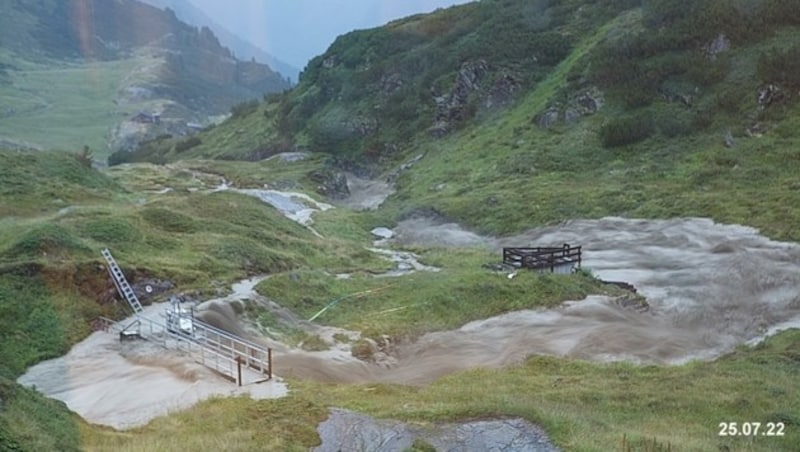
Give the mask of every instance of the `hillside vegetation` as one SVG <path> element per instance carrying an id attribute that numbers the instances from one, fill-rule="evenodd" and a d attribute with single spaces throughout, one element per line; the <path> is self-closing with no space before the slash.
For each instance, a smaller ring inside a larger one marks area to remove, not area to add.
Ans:
<path id="1" fill-rule="evenodd" d="M 332 155 L 337 165 L 379 175 L 420 154 L 425 158 L 397 180 L 398 190 L 385 209 L 396 218 L 414 209 L 433 210 L 485 232 L 508 232 L 571 218 L 622 215 L 643 217 L 708 216 L 723 222 L 746 222 L 777 238 L 798 239 L 798 213 L 787 205 L 798 205 L 798 186 L 794 178 L 800 151 L 789 144 L 796 138 L 799 93 L 793 77 L 800 41 L 796 8 L 788 1 L 700 1 L 685 9 L 681 2 L 653 1 L 551 2 L 483 1 L 397 21 L 381 28 L 346 34 L 307 66 L 296 89 L 240 111 L 240 116 L 196 137 L 189 147 L 168 139 L 146 143 L 136 153 L 117 156 L 123 161 L 187 159 L 197 157 L 256 160 L 284 150 L 307 149 Z"/>

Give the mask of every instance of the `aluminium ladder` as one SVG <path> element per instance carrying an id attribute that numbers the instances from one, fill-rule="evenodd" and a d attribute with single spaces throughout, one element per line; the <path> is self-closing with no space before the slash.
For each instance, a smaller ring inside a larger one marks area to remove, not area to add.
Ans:
<path id="1" fill-rule="evenodd" d="M 143 310 L 142 304 L 138 299 L 135 293 L 130 285 L 108 249 L 103 249 L 101 253 L 108 265 L 107 266 L 109 272 L 119 293 L 124 297 L 136 315 L 140 314 Z"/>

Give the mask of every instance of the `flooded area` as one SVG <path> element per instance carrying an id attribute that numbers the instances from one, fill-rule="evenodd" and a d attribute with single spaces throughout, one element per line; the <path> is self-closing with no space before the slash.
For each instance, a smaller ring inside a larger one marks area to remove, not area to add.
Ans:
<path id="1" fill-rule="evenodd" d="M 714 359 L 744 343 L 754 343 L 773 333 L 800 324 L 800 245 L 771 241 L 749 227 L 717 224 L 708 219 L 640 220 L 609 218 L 598 220 L 579 220 L 503 238 L 484 238 L 454 225 L 443 225 L 418 219 L 395 228 L 397 242 L 421 246 L 482 246 L 498 251 L 501 246 L 557 246 L 564 243 L 583 246 L 583 266 L 602 279 L 630 282 L 646 297 L 651 309 L 643 311 L 628 307 L 613 298 L 598 295 L 566 303 L 555 309 L 517 311 L 465 325 L 456 330 L 430 333 L 409 344 L 396 347 L 396 364 L 388 371 L 355 363 L 318 362 L 313 355 L 299 354 L 289 360 L 298 363 L 292 374 L 310 378 L 334 381 L 383 381 L 424 384 L 446 374 L 475 367 L 500 367 L 517 363 L 534 354 L 567 356 L 598 361 L 630 361 L 639 363 L 678 364 L 697 359 Z"/>
<path id="2" fill-rule="evenodd" d="M 641 220 L 617 218 L 570 221 L 508 237 L 487 237 L 466 230 L 456 224 L 417 218 L 403 221 L 393 229 L 377 228 L 372 232 L 380 239 L 367 249 L 395 262 L 395 268 L 382 276 L 400 277 L 415 271 L 436 271 L 412 253 L 390 249 L 392 245 L 423 247 L 479 247 L 492 250 L 501 261 L 501 247 L 582 245 L 583 267 L 602 279 L 631 283 L 647 300 L 650 310 L 636 310 L 611 297 L 594 295 L 582 300 L 573 300 L 553 309 L 517 311 L 473 322 L 454 330 L 429 333 L 412 342 L 393 344 L 390 357 L 380 363 L 364 362 L 351 355 L 350 345 L 361 333 L 324 326 L 298 318 L 275 300 L 266 300 L 253 290 L 264 276 L 246 279 L 234 285 L 230 295 L 197 305 L 196 316 L 211 324 L 275 349 L 274 374 L 332 382 L 392 382 L 406 384 L 427 384 L 447 374 L 477 367 L 504 367 L 538 354 L 573 357 L 604 362 L 622 360 L 640 363 L 673 364 L 717 358 L 743 343 L 753 344 L 783 329 L 800 326 L 800 245 L 769 240 L 750 227 L 718 224 L 706 219 Z M 66 356 L 34 365 L 19 381 L 63 402 L 89 421 L 121 428 L 141 425 L 156 416 L 185 408 L 209 396 L 248 393 L 257 398 L 283 396 L 287 388 L 278 380 L 240 388 L 180 353 L 143 341 L 121 342 L 115 334 L 97 332 L 76 346 Z M 245 299 L 260 304 L 286 324 L 322 338 L 331 348 L 314 353 L 262 336 L 252 323 L 240 317 Z M 232 190 L 261 199 L 295 221 L 310 227 L 312 213 L 332 207 L 300 193 L 236 189 L 223 185 L 220 190 Z M 371 432 L 413 431 L 406 439 L 419 436 L 415 428 L 393 424 L 366 426 L 351 441 L 346 430 L 321 428 L 320 433 L 337 431 L 319 450 L 349 449 Z M 454 426 L 440 427 L 444 445 L 464 436 L 482 447 L 489 443 Z M 352 208 L 370 208 L 382 202 L 385 192 L 374 198 L 360 196 L 357 189 Z M 551 450 L 548 445 L 533 444 L 516 450 Z M 438 445 L 436 435 L 423 437 L 429 444 Z M 332 417 L 360 415 L 336 413 Z M 517 426 L 515 435 L 527 429 Z"/>
<path id="3" fill-rule="evenodd" d="M 159 343 L 141 340 L 120 341 L 120 337 L 113 332 L 97 331 L 71 349 L 66 356 L 42 362 L 30 368 L 18 381 L 22 385 L 34 387 L 45 395 L 65 402 L 68 408 L 90 422 L 122 429 L 143 425 L 156 417 L 186 409 L 198 402 L 214 396 L 248 395 L 256 399 L 282 397 L 289 391 L 280 379 L 238 387 L 234 383 L 195 361 L 192 356 L 178 349 L 164 347 Z M 165 302 L 146 307 L 142 315 L 155 320 L 165 311 Z M 132 317 L 120 323 L 125 324 L 136 319 Z"/>

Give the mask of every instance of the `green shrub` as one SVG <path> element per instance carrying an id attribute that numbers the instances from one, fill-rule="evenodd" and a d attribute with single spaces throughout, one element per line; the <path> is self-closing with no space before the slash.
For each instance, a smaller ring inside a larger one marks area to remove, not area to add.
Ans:
<path id="1" fill-rule="evenodd" d="M 132 153 L 128 151 L 124 150 L 119 150 L 112 153 L 107 159 L 107 165 L 110 167 L 132 162 Z"/>
<path id="2" fill-rule="evenodd" d="M 37 277 L 28 277 L 9 273 L 0 275 L 0 372 L 4 375 L 14 378 L 20 375 L 29 366 L 44 359 L 54 358 L 66 352 L 67 346 L 64 328 L 54 307 L 50 295 L 47 291 L 45 281 Z"/>
<path id="3" fill-rule="evenodd" d="M 121 218 L 112 218 L 93 219 L 87 222 L 80 227 L 80 232 L 86 236 L 96 241 L 103 243 L 114 244 L 134 241 L 138 234 L 136 229 L 128 220 Z"/>
<path id="4" fill-rule="evenodd" d="M 259 104 L 259 100 L 251 100 L 249 101 L 242 102 L 231 107 L 231 114 L 233 118 L 237 118 L 246 116 L 254 112 L 258 109 Z"/>
<path id="5" fill-rule="evenodd" d="M 188 233 L 196 232 L 199 228 L 197 222 L 193 219 L 181 213 L 162 208 L 151 207 L 143 210 L 140 214 L 147 222 L 156 227 L 167 232 Z"/>
<path id="6" fill-rule="evenodd" d="M 758 75 L 762 82 L 767 83 L 775 83 L 784 88 L 791 89 L 800 89 L 800 61 L 800 45 L 796 45 L 786 50 L 782 51 L 774 49 L 761 57 L 758 63 Z"/>
<path id="7" fill-rule="evenodd" d="M 203 143 L 202 141 L 198 136 L 194 136 L 179 142 L 175 146 L 175 151 L 179 153 L 184 152 Z"/>
<path id="8" fill-rule="evenodd" d="M 731 87 L 727 87 L 720 91 L 716 96 L 716 104 L 719 109 L 727 113 L 734 115 L 740 114 L 743 101 L 742 90 Z"/>
<path id="9" fill-rule="evenodd" d="M 666 137 L 671 138 L 689 135 L 693 132 L 692 121 L 693 117 L 693 113 L 682 104 L 677 103 L 673 103 L 660 107 L 654 117 L 654 123 L 659 132 Z"/>
<path id="10" fill-rule="evenodd" d="M 91 253 L 91 251 L 82 241 L 66 228 L 57 224 L 45 224 L 29 230 L 2 255 L 12 259 L 48 257 L 62 257 L 68 255 Z"/>
<path id="11" fill-rule="evenodd" d="M 648 115 L 639 115 L 624 117 L 612 120 L 601 127 L 600 134 L 600 138 L 604 147 L 614 147 L 632 144 L 642 141 L 651 136 L 654 130 L 654 124 L 652 118 Z"/>

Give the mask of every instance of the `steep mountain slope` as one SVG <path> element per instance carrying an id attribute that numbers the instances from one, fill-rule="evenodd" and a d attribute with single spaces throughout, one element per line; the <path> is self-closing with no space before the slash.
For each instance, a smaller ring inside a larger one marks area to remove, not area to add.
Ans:
<path id="1" fill-rule="evenodd" d="M 796 137 L 798 110 L 795 74 L 800 42 L 800 22 L 792 1 L 697 1 L 688 10 L 676 1 L 557 2 L 485 1 L 398 21 L 381 28 L 351 33 L 339 38 L 324 54 L 312 60 L 296 88 L 199 137 L 190 150 L 167 140 L 144 145 L 136 158 L 176 159 L 197 156 L 255 159 L 298 147 L 331 154 L 340 166 L 379 175 L 420 154 L 425 157 L 397 179 L 399 191 L 387 204 L 396 215 L 423 207 L 488 232 L 503 232 L 576 217 L 594 217 L 607 214 L 645 216 L 702 215 L 725 221 L 748 221 L 779 237 L 798 239 L 798 213 L 782 206 L 800 201 L 794 177 L 798 156 L 791 142 Z"/>
<path id="2" fill-rule="evenodd" d="M 202 11 L 186 0 L 144 0 L 144 2 L 163 9 L 168 8 L 172 9 L 178 18 L 184 22 L 198 26 L 211 28 L 222 44 L 230 49 L 238 59 L 245 60 L 254 59 L 259 62 L 266 64 L 282 75 L 296 81 L 300 70 L 293 66 L 268 53 L 255 45 L 245 40 L 231 31 L 220 25 L 210 18 Z"/>
<path id="3" fill-rule="evenodd" d="M 237 103 L 287 88 L 289 84 L 279 75 L 260 63 L 236 61 L 228 49 L 222 47 L 209 29 L 197 29 L 181 22 L 172 14 L 132 0 L 119 2 L 77 1 L 46 3 L 17 0 L 3 3 L 0 18 L 0 60 L 4 74 L 0 84 L 0 96 L 3 106 L 0 134 L 14 140 L 38 143 L 43 147 L 78 148 L 86 143 L 103 155 L 107 149 L 131 148 L 141 138 L 167 133 L 184 134 L 191 130 L 187 123 L 208 124 L 208 116 L 223 114 Z M 45 137 L 40 132 L 43 123 L 52 132 Z M 146 116 L 136 117 L 142 111 Z"/>

